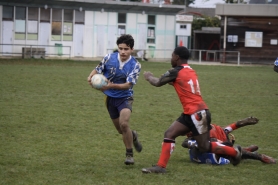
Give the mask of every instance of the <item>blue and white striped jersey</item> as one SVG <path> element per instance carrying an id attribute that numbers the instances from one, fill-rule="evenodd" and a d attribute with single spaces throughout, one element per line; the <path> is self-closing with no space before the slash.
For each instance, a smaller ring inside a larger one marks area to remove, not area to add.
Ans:
<path id="1" fill-rule="evenodd" d="M 218 157 L 213 153 L 201 153 L 194 157 L 194 155 L 191 149 L 189 149 L 189 153 L 190 159 L 193 163 L 194 162 L 201 164 L 211 164 L 216 165 L 214 164 L 221 165 L 228 164 L 231 162 L 227 159 L 222 157 Z M 190 144 L 190 145 L 194 145 L 196 142 L 196 140 L 189 140 Z"/>
<path id="2" fill-rule="evenodd" d="M 274 63 L 275 66 L 278 66 L 278 56 Z"/>
<path id="3" fill-rule="evenodd" d="M 122 84 L 128 82 L 132 83 L 132 86 L 127 90 L 109 89 L 103 92 L 107 95 L 107 96 L 115 98 L 122 98 L 126 97 L 133 96 L 133 86 L 136 84 L 139 77 L 140 72 L 141 68 L 141 64 L 134 58 L 131 56 L 129 60 L 124 63 L 124 65 L 120 65 L 122 64 L 120 60 L 119 61 L 119 56 L 118 52 L 116 52 L 111 54 L 107 54 L 96 68 L 95 68 L 98 73 L 102 73 L 106 78 L 115 84 Z"/>
<path id="4" fill-rule="evenodd" d="M 206 164 L 219 165 L 223 165 L 228 164 L 231 162 L 227 159 L 222 157 L 215 157 L 217 156 L 213 153 L 205 153 L 199 154 L 195 159 L 193 156 L 191 152 L 191 150 L 189 150 L 190 159 L 193 163 L 194 162 L 201 164 Z"/>

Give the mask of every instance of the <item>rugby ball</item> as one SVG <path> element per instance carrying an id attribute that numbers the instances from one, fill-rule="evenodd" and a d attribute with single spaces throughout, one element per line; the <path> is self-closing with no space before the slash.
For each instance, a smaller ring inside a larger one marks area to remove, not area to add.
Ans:
<path id="1" fill-rule="evenodd" d="M 107 85 L 107 80 L 105 76 L 101 74 L 96 74 L 92 76 L 91 81 L 92 87 L 96 88 L 94 89 L 98 89 L 102 88 L 102 87 Z"/>

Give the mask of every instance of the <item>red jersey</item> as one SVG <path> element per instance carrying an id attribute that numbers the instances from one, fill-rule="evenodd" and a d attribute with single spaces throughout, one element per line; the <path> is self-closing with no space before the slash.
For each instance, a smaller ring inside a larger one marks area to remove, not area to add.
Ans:
<path id="1" fill-rule="evenodd" d="M 187 64 L 183 64 L 180 66 L 178 66 L 166 72 L 160 79 L 160 86 L 169 82 L 173 82 L 173 84 L 178 95 L 181 103 L 183 107 L 183 113 L 186 114 L 190 115 L 195 113 L 201 110 L 208 109 L 207 105 L 205 103 L 202 98 L 201 94 L 197 75 L 193 69 Z"/>
<path id="2" fill-rule="evenodd" d="M 219 126 L 214 124 L 211 124 L 212 128 L 210 131 L 210 138 L 215 138 L 221 142 L 229 141 L 228 140 L 228 138 L 222 127 Z"/>

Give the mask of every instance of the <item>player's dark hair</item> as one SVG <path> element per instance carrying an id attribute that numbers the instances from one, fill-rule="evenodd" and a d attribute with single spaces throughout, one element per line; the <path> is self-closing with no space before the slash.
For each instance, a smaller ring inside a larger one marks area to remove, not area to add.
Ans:
<path id="1" fill-rule="evenodd" d="M 118 46 L 119 44 L 123 44 L 123 43 L 130 47 L 132 50 L 134 46 L 134 40 L 132 36 L 128 34 L 126 34 L 121 36 L 117 39 L 116 45 L 117 44 Z"/>
<path id="2" fill-rule="evenodd" d="M 175 54 L 177 55 L 182 59 L 188 60 L 190 55 L 189 51 L 186 47 L 182 46 L 179 46 L 175 48 L 174 53 Z"/>

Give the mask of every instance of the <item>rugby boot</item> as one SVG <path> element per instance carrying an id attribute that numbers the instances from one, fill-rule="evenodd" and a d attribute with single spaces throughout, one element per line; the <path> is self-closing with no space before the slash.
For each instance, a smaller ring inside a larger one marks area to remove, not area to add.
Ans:
<path id="1" fill-rule="evenodd" d="M 133 155 L 129 154 L 126 154 L 126 158 L 124 163 L 127 165 L 133 165 L 134 163 Z"/>
<path id="2" fill-rule="evenodd" d="M 264 163 L 269 164 L 276 164 L 276 160 L 273 158 L 264 154 L 260 154 L 256 152 L 254 152 L 242 151 L 242 159 L 248 159 L 259 160 Z"/>
<path id="3" fill-rule="evenodd" d="M 133 137 L 133 144 L 135 148 L 135 149 L 137 152 L 141 152 L 142 150 L 142 145 L 139 141 L 138 139 L 138 135 L 136 131 L 132 131 Z"/>
<path id="4" fill-rule="evenodd" d="M 276 164 L 276 160 L 273 158 L 264 154 L 259 154 L 260 156 L 260 161 L 267 164 Z"/>
<path id="5" fill-rule="evenodd" d="M 258 123 L 259 119 L 256 118 L 251 116 L 251 117 L 246 118 L 242 120 L 237 121 L 236 124 L 237 128 L 243 127 L 249 125 L 253 125 Z"/>
<path id="6" fill-rule="evenodd" d="M 161 174 L 166 173 L 166 169 L 156 165 L 155 166 L 147 168 L 143 168 L 142 171 L 144 173 L 160 173 Z"/>

